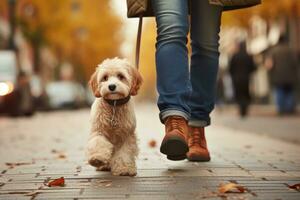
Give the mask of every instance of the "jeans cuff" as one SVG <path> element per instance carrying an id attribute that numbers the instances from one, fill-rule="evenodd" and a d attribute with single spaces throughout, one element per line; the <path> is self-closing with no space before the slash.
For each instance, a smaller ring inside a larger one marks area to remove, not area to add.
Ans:
<path id="1" fill-rule="evenodd" d="M 188 125 L 192 127 L 205 127 L 210 125 L 210 121 L 209 119 L 207 120 L 197 120 L 191 119 L 193 120 L 189 120 Z"/>
<path id="2" fill-rule="evenodd" d="M 164 123 L 167 117 L 172 116 L 180 116 L 184 118 L 184 119 L 188 121 L 189 119 L 189 114 L 187 112 L 177 109 L 171 108 L 173 109 L 167 109 L 160 112 L 159 116 L 161 123 L 165 124 Z"/>

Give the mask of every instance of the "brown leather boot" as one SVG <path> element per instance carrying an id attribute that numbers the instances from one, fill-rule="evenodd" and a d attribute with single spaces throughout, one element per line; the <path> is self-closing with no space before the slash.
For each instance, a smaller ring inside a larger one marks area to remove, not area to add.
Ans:
<path id="1" fill-rule="evenodd" d="M 205 135 L 204 128 L 198 127 L 189 127 L 189 134 L 190 132 L 189 141 L 189 151 L 187 154 L 187 159 L 190 161 L 201 162 L 210 161 L 210 156 L 207 146 Z"/>
<path id="2" fill-rule="evenodd" d="M 169 160 L 183 160 L 186 158 L 186 154 L 188 151 L 188 143 L 187 145 L 188 137 L 188 127 L 187 122 L 183 117 L 177 116 L 171 116 L 166 119 L 165 124 L 165 136 L 161 144 L 161 145 L 160 149 L 161 153 L 165 154 Z"/>

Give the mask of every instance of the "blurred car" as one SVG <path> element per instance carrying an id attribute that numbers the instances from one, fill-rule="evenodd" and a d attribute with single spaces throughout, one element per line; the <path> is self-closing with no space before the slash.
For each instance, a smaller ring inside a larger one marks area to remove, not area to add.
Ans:
<path id="1" fill-rule="evenodd" d="M 49 105 L 50 109 L 75 109 L 83 107 L 85 104 L 85 92 L 84 88 L 81 84 L 71 81 L 55 81 L 57 82 L 52 82 L 47 85 L 46 88 L 46 92 L 49 99 Z"/>
<path id="2" fill-rule="evenodd" d="M 32 94 L 35 107 L 35 110 L 44 111 L 45 111 L 49 110 L 48 97 L 41 79 L 38 75 L 32 75 L 30 80 L 31 92 Z"/>
<path id="3" fill-rule="evenodd" d="M 0 51 L 0 113 L 8 113 L 14 116 L 24 115 L 29 116 L 34 113 L 34 108 L 33 97 L 32 99 L 29 77 L 23 72 L 18 69 L 17 59 L 16 54 L 12 51 Z"/>

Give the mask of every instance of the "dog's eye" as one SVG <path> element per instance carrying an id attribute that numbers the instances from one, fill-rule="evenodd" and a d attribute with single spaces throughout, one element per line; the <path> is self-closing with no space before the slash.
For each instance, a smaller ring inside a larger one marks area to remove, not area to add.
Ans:
<path id="1" fill-rule="evenodd" d="M 117 74 L 118 79 L 123 80 L 125 79 L 125 76 L 124 75 L 119 73 L 118 76 Z"/>
<path id="2" fill-rule="evenodd" d="M 108 76 L 106 75 L 102 77 L 102 81 L 107 81 L 108 80 Z"/>

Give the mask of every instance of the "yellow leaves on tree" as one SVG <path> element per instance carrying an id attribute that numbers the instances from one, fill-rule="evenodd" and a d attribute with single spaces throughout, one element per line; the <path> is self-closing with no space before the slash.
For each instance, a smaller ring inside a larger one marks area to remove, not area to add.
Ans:
<path id="1" fill-rule="evenodd" d="M 27 27 L 30 31 L 34 31 L 39 28 L 45 44 L 51 48 L 61 62 L 66 61 L 66 60 L 71 63 L 76 67 L 82 68 L 86 79 L 90 76 L 97 64 L 101 62 L 104 58 L 109 57 L 118 56 L 119 52 L 119 46 L 122 38 L 119 34 L 119 31 L 121 23 L 119 18 L 115 15 L 113 10 L 110 6 L 110 0 L 65 0 L 61 1 L 55 0 L 42 1 L 38 0 L 18 0 L 18 14 L 20 19 L 27 22 Z"/>

